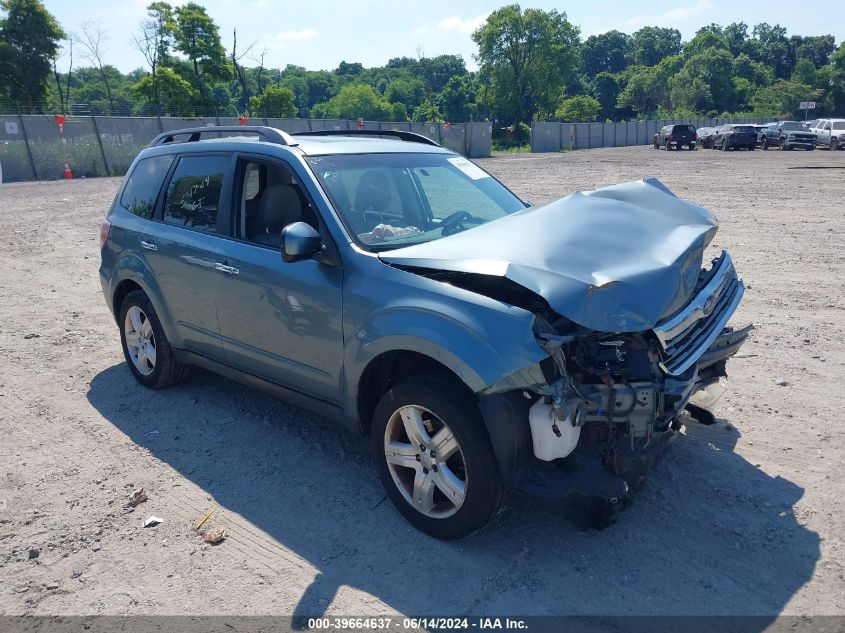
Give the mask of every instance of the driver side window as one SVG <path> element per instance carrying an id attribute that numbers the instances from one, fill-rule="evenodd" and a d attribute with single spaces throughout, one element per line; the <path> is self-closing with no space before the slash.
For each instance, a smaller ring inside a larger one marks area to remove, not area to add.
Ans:
<path id="1" fill-rule="evenodd" d="M 260 245 L 276 248 L 280 248 L 282 228 L 292 223 L 302 221 L 319 230 L 319 225 L 316 214 L 300 183 L 290 169 L 278 163 L 248 160 L 241 160 L 239 164 L 238 191 L 240 196 L 239 211 L 237 218 L 236 233 L 238 237 Z"/>

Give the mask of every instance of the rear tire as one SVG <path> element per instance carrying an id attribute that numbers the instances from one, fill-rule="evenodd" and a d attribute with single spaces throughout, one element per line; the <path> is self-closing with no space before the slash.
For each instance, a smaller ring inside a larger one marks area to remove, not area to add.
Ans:
<path id="1" fill-rule="evenodd" d="M 833 138 L 830 142 L 829 146 L 831 151 L 835 151 L 839 149 L 839 145 L 838 140 L 834 139 Z"/>
<path id="2" fill-rule="evenodd" d="M 764 150 L 768 150 L 769 148 L 768 140 L 764 139 L 761 144 L 761 149 Z"/>
<path id="3" fill-rule="evenodd" d="M 133 375 L 138 382 L 146 387 L 154 389 L 166 387 L 177 383 L 184 379 L 188 370 L 187 366 L 177 361 L 169 344 L 159 319 L 147 295 L 142 290 L 136 290 L 127 294 L 123 301 L 119 314 L 119 325 L 121 341 L 125 359 Z"/>
<path id="4" fill-rule="evenodd" d="M 671 143 L 668 141 L 665 142 L 665 147 L 666 151 L 671 151 L 672 149 Z"/>
<path id="5" fill-rule="evenodd" d="M 483 528 L 495 517 L 502 507 L 504 494 L 496 461 L 478 408 L 468 392 L 448 377 L 438 374 L 424 374 L 409 378 L 397 384 L 381 397 L 373 416 L 371 440 L 380 477 L 387 493 L 401 514 L 418 529 L 436 538 L 455 539 L 467 536 Z"/>

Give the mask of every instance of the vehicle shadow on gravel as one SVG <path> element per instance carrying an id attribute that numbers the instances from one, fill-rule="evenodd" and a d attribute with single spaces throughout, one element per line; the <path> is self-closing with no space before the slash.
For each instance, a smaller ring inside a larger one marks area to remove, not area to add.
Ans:
<path id="1" fill-rule="evenodd" d="M 788 480 L 767 474 L 732 450 L 737 434 L 722 422 L 705 430 L 692 426 L 677 440 L 616 524 L 603 531 L 579 532 L 555 505 L 514 494 L 498 522 L 479 534 L 457 542 L 440 542 L 412 529 L 385 498 L 365 440 L 322 422 L 311 414 L 200 370 L 179 387 L 153 392 L 138 386 L 123 363 L 101 371 L 91 382 L 88 398 L 94 408 L 138 445 L 204 490 L 221 508 L 241 516 L 320 571 L 294 608 L 296 617 L 321 616 L 344 585 L 368 593 L 402 614 L 483 615 L 777 615 L 810 577 L 819 558 L 819 537 L 799 524 L 792 510 L 805 491 Z M 251 546 L 234 533 L 224 546 L 242 548 L 246 558 Z M 332 614 L 363 615 L 348 612 L 349 598 L 331 606 Z M 273 613 L 294 607 L 275 603 Z M 742 419 L 730 422 L 742 429 Z"/>

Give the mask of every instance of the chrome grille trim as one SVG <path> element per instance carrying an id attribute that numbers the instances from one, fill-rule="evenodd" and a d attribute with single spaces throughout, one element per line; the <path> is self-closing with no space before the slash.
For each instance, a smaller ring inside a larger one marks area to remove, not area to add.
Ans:
<path id="1" fill-rule="evenodd" d="M 738 305 L 744 293 L 744 285 L 737 275 L 729 254 L 725 250 L 714 263 L 714 270 L 710 280 L 681 312 L 654 328 L 654 332 L 664 351 L 664 360 L 660 367 L 670 375 L 680 375 L 696 362 L 719 335 Z"/>

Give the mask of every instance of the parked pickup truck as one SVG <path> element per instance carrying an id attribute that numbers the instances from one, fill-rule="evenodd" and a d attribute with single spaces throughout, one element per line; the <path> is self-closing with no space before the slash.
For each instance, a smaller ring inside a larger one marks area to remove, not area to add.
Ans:
<path id="1" fill-rule="evenodd" d="M 814 143 L 821 147 L 825 147 L 831 150 L 841 149 L 845 148 L 845 119 L 821 119 L 808 131 L 814 135 Z"/>
<path id="2" fill-rule="evenodd" d="M 766 150 L 772 147 L 778 147 L 782 150 L 791 150 L 797 147 L 807 150 L 813 150 L 815 147 L 815 135 L 803 127 L 798 121 L 782 121 L 775 124 L 771 124 L 765 127 L 761 132 L 762 137 L 761 142 L 762 149 Z"/>

